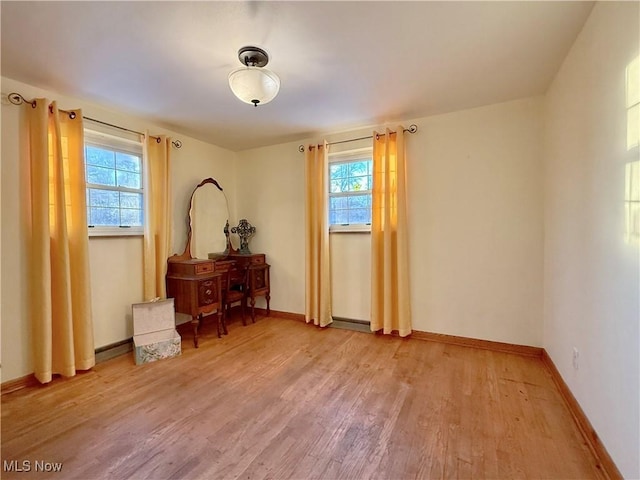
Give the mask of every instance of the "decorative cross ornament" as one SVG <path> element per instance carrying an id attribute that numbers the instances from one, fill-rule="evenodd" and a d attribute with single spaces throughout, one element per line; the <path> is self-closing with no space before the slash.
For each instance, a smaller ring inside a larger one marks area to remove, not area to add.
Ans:
<path id="1" fill-rule="evenodd" d="M 246 219 L 240 219 L 238 226 L 232 228 L 231 233 L 237 234 L 240 239 L 240 246 L 239 253 L 242 254 L 251 254 L 251 253 L 248 247 L 248 239 L 256 232 L 256 228 L 249 223 Z"/>

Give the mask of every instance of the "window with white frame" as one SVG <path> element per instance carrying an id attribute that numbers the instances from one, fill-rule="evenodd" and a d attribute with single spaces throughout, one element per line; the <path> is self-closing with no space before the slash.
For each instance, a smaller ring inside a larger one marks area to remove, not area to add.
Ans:
<path id="1" fill-rule="evenodd" d="M 330 231 L 370 231 L 371 220 L 372 194 L 372 148 L 366 148 L 329 154 L 329 219 Z"/>
<path id="2" fill-rule="evenodd" d="M 144 218 L 142 145 L 140 141 L 85 129 L 85 160 L 87 195 L 87 218 L 90 235 L 142 235 Z"/>

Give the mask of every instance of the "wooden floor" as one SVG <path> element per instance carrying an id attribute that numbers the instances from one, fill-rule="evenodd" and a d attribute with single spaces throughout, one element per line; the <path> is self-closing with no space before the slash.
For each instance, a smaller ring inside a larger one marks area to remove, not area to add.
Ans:
<path id="1" fill-rule="evenodd" d="M 153 479 L 288 479 L 387 479 L 492 478 L 577 479 L 602 478 L 541 359 L 418 340 L 402 339 L 330 328 L 322 330 L 295 320 L 259 318 L 255 324 L 231 323 L 228 337 L 215 338 L 213 323 L 204 326 L 199 349 L 194 349 L 190 335 L 184 334 L 182 356 L 136 367 L 130 354 L 97 365 L 94 370 L 71 379 L 58 379 L 48 386 L 27 389 L 2 396 L 2 460 L 5 471 L 10 460 L 30 461 L 31 472 L 2 472 L 2 478 Z M 35 472 L 36 462 L 62 462 L 61 473 Z"/>

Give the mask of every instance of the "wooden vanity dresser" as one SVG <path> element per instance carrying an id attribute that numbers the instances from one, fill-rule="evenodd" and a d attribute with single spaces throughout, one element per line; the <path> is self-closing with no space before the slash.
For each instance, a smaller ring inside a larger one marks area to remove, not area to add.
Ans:
<path id="1" fill-rule="evenodd" d="M 267 315 L 270 314 L 270 290 L 269 267 L 263 254 L 241 253 L 233 248 L 229 240 L 228 209 L 226 195 L 217 181 L 209 177 L 197 185 L 191 195 L 188 216 L 188 226 L 186 246 L 183 254 L 170 257 L 167 262 L 166 286 L 168 298 L 173 298 L 176 312 L 190 315 L 194 336 L 194 346 L 198 347 L 198 331 L 204 316 L 216 313 L 218 337 L 227 333 L 225 310 L 232 304 L 231 294 L 227 305 L 227 283 L 236 301 L 242 300 L 243 309 L 249 302 L 254 323 L 256 297 L 264 296 L 267 303 Z M 230 284 L 236 278 L 244 279 L 238 284 Z M 238 292 L 246 292 L 238 298 Z"/>
<path id="2" fill-rule="evenodd" d="M 223 333 L 227 333 L 226 323 L 223 314 L 224 291 L 222 286 L 225 279 L 225 275 L 235 262 L 228 260 L 185 259 L 181 256 L 175 256 L 168 259 L 166 280 L 167 298 L 174 298 L 176 312 L 191 315 L 194 335 L 194 346 L 198 348 L 198 329 L 203 316 L 215 312 L 217 313 L 217 320 L 218 338 Z"/>

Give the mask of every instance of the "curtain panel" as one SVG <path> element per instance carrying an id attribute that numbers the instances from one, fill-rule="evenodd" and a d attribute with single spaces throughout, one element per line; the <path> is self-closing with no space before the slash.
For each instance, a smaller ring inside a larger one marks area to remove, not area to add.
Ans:
<path id="1" fill-rule="evenodd" d="M 143 153 L 145 166 L 144 187 L 145 210 L 143 255 L 144 271 L 143 279 L 145 300 L 149 301 L 158 298 L 166 298 L 166 288 L 165 277 L 167 269 L 167 261 L 171 247 L 171 227 L 172 223 L 170 161 L 170 153 L 171 139 L 165 136 L 154 137 L 147 134 L 145 138 Z"/>
<path id="2" fill-rule="evenodd" d="M 25 105 L 28 146 L 27 151 L 28 161 L 23 164 L 28 170 L 28 212 L 27 233 L 29 265 L 29 295 L 31 299 L 31 334 L 35 377 L 42 383 L 51 382 L 53 373 L 71 377 L 79 370 L 88 370 L 95 365 L 89 262 L 83 127 L 82 111 L 59 112 L 56 102 L 50 104 L 45 98 L 35 99 L 35 108 L 29 103 Z"/>
<path id="3" fill-rule="evenodd" d="M 306 192 L 305 213 L 305 262 L 306 266 L 305 301 L 305 321 L 323 327 L 332 323 L 331 302 L 330 258 L 328 216 L 328 146 L 325 141 L 324 144 L 308 148 L 305 155 Z"/>
<path id="4" fill-rule="evenodd" d="M 372 252 L 371 275 L 371 331 L 382 330 L 385 335 L 396 331 L 403 337 L 412 333 L 410 301 L 407 211 L 406 168 L 403 127 L 399 126 L 396 133 L 387 129 L 384 134 L 373 133 L 373 173 L 371 247 Z"/>

